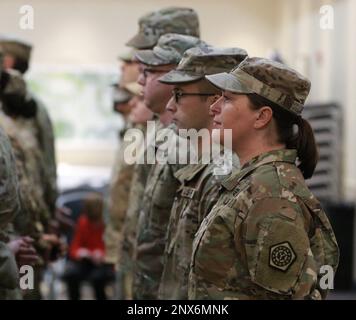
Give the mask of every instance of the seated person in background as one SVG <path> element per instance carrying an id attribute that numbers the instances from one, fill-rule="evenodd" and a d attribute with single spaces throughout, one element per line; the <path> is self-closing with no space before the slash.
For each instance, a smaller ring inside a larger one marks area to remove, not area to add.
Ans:
<path id="1" fill-rule="evenodd" d="M 63 280 L 67 283 L 69 296 L 70 300 L 78 300 L 80 297 L 80 285 L 82 281 L 88 281 L 93 286 L 96 299 L 101 300 L 107 299 L 105 291 L 105 285 L 114 278 L 114 270 L 108 265 L 104 263 L 104 244 L 103 239 L 104 225 L 102 217 L 103 205 L 103 199 L 101 194 L 97 193 L 90 193 L 84 201 L 84 205 L 83 212 L 79 218 L 76 227 L 73 239 L 70 245 L 69 255 L 70 259 L 67 263 L 66 269 L 63 276 Z"/>

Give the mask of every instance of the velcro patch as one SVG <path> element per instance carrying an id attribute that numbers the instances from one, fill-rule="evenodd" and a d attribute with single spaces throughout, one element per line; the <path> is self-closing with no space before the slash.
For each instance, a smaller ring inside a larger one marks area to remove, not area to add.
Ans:
<path id="1" fill-rule="evenodd" d="M 182 197 L 187 197 L 185 198 L 193 199 L 194 195 L 195 195 L 196 189 L 189 187 L 183 187 L 181 194 Z"/>

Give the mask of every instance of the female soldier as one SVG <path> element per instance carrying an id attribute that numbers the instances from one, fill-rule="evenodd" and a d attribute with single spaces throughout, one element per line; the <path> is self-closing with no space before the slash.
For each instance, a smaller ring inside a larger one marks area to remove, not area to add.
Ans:
<path id="1" fill-rule="evenodd" d="M 300 74 L 286 66 L 272 61 L 260 58 L 248 58 L 228 74 L 224 73 L 207 76 L 208 80 L 223 91 L 221 98 L 211 107 L 216 128 L 231 129 L 233 149 L 239 157 L 242 166 L 241 171 L 233 174 L 222 183 L 220 200 L 202 223 L 195 237 L 191 265 L 189 292 L 189 299 L 324 299 L 331 284 L 324 281 L 323 274 L 326 270 L 333 275 L 337 268 L 339 254 L 335 236 L 328 220 L 318 201 L 308 189 L 304 180 L 311 177 L 316 166 L 318 154 L 312 130 L 308 122 L 301 117 L 303 106 L 310 90 L 310 82 Z M 220 130 L 220 143 L 224 138 L 224 130 Z"/>

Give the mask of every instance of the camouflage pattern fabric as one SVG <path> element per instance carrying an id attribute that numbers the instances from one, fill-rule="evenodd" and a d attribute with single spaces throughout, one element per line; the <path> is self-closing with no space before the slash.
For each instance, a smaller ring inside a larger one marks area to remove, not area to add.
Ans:
<path id="1" fill-rule="evenodd" d="M 169 7 L 149 13 L 139 19 L 139 31 L 131 40 L 127 42 L 128 46 L 138 49 L 149 49 L 155 46 L 160 36 L 164 34 L 171 33 L 184 34 L 199 37 L 200 35 L 198 14 L 192 8 Z"/>
<path id="2" fill-rule="evenodd" d="M 274 61 L 262 58 L 246 58 L 243 62 L 229 73 L 220 73 L 206 76 L 207 79 L 216 86 L 224 90 L 239 94 L 250 94 L 255 93 L 275 103 L 287 111 L 300 117 L 304 103 L 309 93 L 311 86 L 310 81 L 302 75 L 285 65 Z"/>
<path id="3" fill-rule="evenodd" d="M 135 56 L 137 60 L 144 64 L 149 65 L 156 66 L 173 64 L 178 65 L 185 51 L 191 48 L 196 47 L 207 47 L 207 44 L 203 41 L 196 37 L 191 36 L 172 33 L 162 35 L 159 39 L 158 42 L 152 50 L 140 50 L 136 52 Z"/>
<path id="4" fill-rule="evenodd" d="M 223 188 L 218 202 L 210 213 L 203 221 L 194 239 L 189 286 L 189 299 L 325 299 L 326 291 L 319 287 L 321 265 L 329 265 L 336 271 L 339 258 L 338 246 L 331 226 L 317 199 L 309 191 L 300 170 L 295 166 L 296 150 L 283 149 L 266 153 L 253 159 L 242 167 L 241 171 L 232 175 L 222 183 Z"/>
<path id="5" fill-rule="evenodd" d="M 137 235 L 136 260 L 134 282 L 134 298 L 139 299 L 157 299 L 159 286 L 160 281 L 163 269 L 163 258 L 165 243 L 165 237 L 170 215 L 170 213 L 179 183 L 174 174 L 177 171 L 186 165 L 172 164 L 161 162 L 153 166 L 149 174 L 145 188 L 143 199 L 143 204 L 140 211 L 137 227 Z M 175 130 L 175 126 L 171 124 L 166 132 L 163 130 L 157 135 L 156 146 L 156 158 L 159 152 L 166 152 L 171 155 L 170 149 L 173 145 L 168 146 L 168 151 L 161 150 L 160 146 L 164 144 L 164 137 L 166 134 L 171 135 L 176 135 Z M 168 138 L 168 141 L 178 141 L 173 139 Z"/>
<path id="6" fill-rule="evenodd" d="M 12 292 L 18 287 L 19 279 L 18 270 L 14 255 L 12 253 L 6 245 L 9 239 L 6 231 L 8 227 L 9 223 L 11 223 L 19 212 L 20 208 L 19 189 L 16 172 L 15 161 L 11 146 L 8 138 L 4 131 L 0 127 L 0 158 L 1 162 L 0 175 L 1 175 L 0 202 L 0 299 L 12 299 Z"/>
<path id="7" fill-rule="evenodd" d="M 128 206 L 122 231 L 122 244 L 119 248 L 119 265 L 118 267 L 121 271 L 123 275 L 123 282 L 125 287 L 123 291 L 124 299 L 133 299 L 133 269 L 135 264 L 136 240 L 136 233 L 138 219 L 144 192 L 149 173 L 153 165 L 146 162 L 143 164 L 135 164 L 129 196 Z M 145 136 L 148 142 L 144 147 L 142 151 L 144 157 L 146 158 L 149 149 L 152 148 L 152 144 L 154 137 L 147 137 L 146 128 L 142 128 Z M 157 118 L 155 122 L 157 130 L 160 130 L 163 126 Z"/>
<path id="8" fill-rule="evenodd" d="M 121 141 L 121 145 L 117 152 L 111 176 L 110 188 L 106 211 L 106 224 L 104 237 L 105 245 L 105 258 L 106 262 L 117 266 L 119 259 L 118 255 L 119 253 L 119 246 L 122 241 L 122 235 L 121 233 L 127 211 L 132 178 L 134 171 L 134 166 L 125 162 L 124 157 L 124 152 L 129 142 Z M 123 134 L 133 126 L 129 123 L 122 134 Z"/>
<path id="9" fill-rule="evenodd" d="M 247 57 L 247 53 L 244 49 L 238 48 L 218 48 L 211 46 L 200 46 L 191 48 L 185 51 L 176 69 L 169 72 L 162 76 L 158 81 L 169 84 L 197 81 L 204 78 L 205 75 L 210 75 L 216 73 L 229 71 L 239 64 Z"/>
<path id="10" fill-rule="evenodd" d="M 40 148 L 43 166 L 43 175 L 42 179 L 44 186 L 44 194 L 45 200 L 47 205 L 50 210 L 50 216 L 53 217 L 56 205 L 56 200 L 58 195 L 57 184 L 57 169 L 56 164 L 55 143 L 54 131 L 52 123 L 47 110 L 44 104 L 40 100 L 33 96 L 36 102 L 37 106 L 37 111 L 35 121 L 35 126 L 37 131 L 37 135 L 36 135 L 38 142 Z"/>
<path id="11" fill-rule="evenodd" d="M 179 180 L 180 185 L 172 207 L 165 241 L 164 264 L 159 290 L 159 299 L 165 299 L 184 300 L 188 299 L 188 281 L 190 262 L 192 251 L 192 244 L 194 236 L 202 221 L 207 215 L 218 200 L 221 176 L 213 175 L 215 164 L 192 164 L 186 166 L 175 173 L 175 177 Z"/>

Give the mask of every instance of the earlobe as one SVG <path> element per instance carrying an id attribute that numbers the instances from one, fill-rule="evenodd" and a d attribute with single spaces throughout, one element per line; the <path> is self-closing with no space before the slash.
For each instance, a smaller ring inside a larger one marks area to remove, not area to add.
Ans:
<path id="1" fill-rule="evenodd" d="M 262 107 L 258 112 L 256 119 L 255 126 L 255 128 L 261 128 L 267 125 L 271 121 L 273 114 L 273 112 L 271 108 L 269 107 Z"/>

